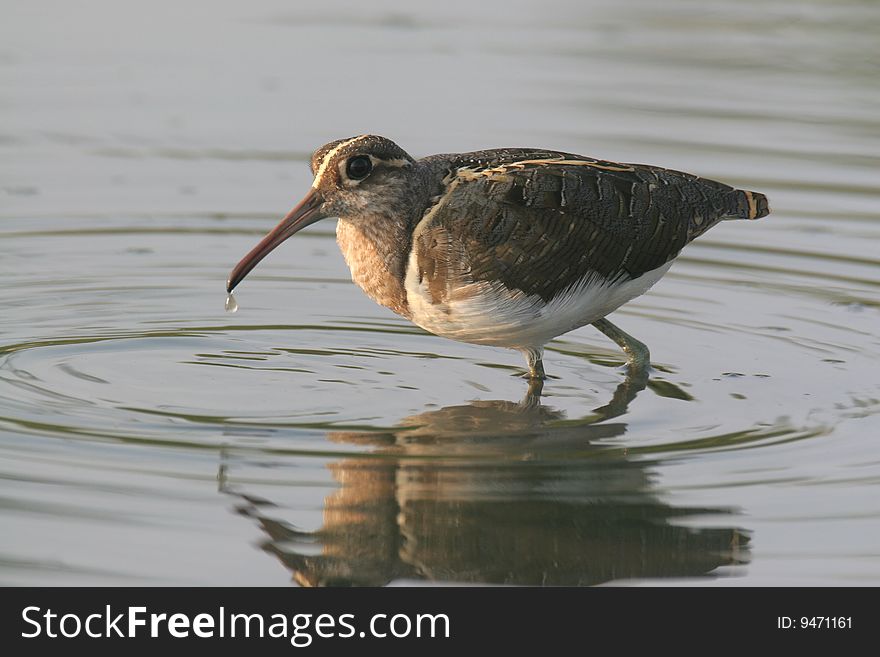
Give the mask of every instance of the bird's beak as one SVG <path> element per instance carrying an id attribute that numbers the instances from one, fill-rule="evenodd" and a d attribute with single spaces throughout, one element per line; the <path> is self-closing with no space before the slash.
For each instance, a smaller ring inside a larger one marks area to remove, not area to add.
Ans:
<path id="1" fill-rule="evenodd" d="M 282 219 L 280 223 L 259 242 L 232 270 L 227 282 L 227 291 L 231 292 L 261 260 L 284 241 L 302 229 L 321 219 L 324 215 L 319 211 L 324 200 L 313 187 L 306 196 Z"/>

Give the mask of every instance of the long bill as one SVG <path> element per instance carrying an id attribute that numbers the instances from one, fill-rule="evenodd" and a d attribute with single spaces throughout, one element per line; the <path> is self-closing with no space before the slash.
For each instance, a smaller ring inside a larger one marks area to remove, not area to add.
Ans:
<path id="1" fill-rule="evenodd" d="M 283 242 L 297 232 L 324 217 L 319 211 L 323 200 L 321 196 L 315 189 L 311 189 L 307 195 L 282 219 L 280 223 L 261 240 L 232 270 L 227 282 L 227 292 L 231 292 L 263 258 Z"/>

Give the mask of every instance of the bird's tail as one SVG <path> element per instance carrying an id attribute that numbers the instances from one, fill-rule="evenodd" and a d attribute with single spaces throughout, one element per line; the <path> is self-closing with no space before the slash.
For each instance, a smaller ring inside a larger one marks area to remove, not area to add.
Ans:
<path id="1" fill-rule="evenodd" d="M 769 214 L 770 210 L 767 197 L 761 193 L 737 189 L 732 191 L 728 197 L 729 205 L 728 211 L 724 217 L 728 219 L 747 219 L 751 220 L 761 218 Z"/>

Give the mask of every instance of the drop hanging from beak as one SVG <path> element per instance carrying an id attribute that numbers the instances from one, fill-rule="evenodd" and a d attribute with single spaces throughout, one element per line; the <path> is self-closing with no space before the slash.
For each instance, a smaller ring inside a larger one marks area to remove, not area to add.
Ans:
<path id="1" fill-rule="evenodd" d="M 324 199 L 313 187 L 306 196 L 282 219 L 280 223 L 261 240 L 232 270 L 227 281 L 226 292 L 231 293 L 234 289 L 260 261 L 284 241 L 302 229 L 323 218 L 320 210 Z"/>

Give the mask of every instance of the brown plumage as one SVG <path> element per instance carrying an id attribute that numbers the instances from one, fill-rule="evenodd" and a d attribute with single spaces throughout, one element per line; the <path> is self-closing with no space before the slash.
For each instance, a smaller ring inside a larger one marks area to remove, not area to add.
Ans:
<path id="1" fill-rule="evenodd" d="M 507 287 L 540 296 L 545 301 L 589 276 L 611 280 L 623 277 L 636 278 L 674 258 L 684 245 L 725 217 L 754 218 L 767 214 L 765 199 L 761 211 L 749 217 L 746 193 L 726 185 L 677 171 L 648 166 L 607 162 L 565 153 L 519 149 L 504 149 L 462 155 L 452 162 L 453 174 L 437 204 L 426 211 L 432 215 L 418 235 L 426 247 L 433 242 L 446 248 L 426 248 L 418 261 L 426 272 L 449 276 L 445 263 L 432 261 L 437 257 L 449 259 L 449 264 L 467 263 L 470 278 L 479 281 L 499 280 Z M 444 249 L 459 251 L 446 257 Z"/>
<path id="2" fill-rule="evenodd" d="M 463 341 L 517 348 L 528 356 L 531 377 L 542 377 L 541 352 L 547 340 L 592 322 L 637 359 L 647 361 L 647 349 L 602 318 L 658 280 L 685 245 L 723 219 L 757 219 L 769 213 L 766 197 L 693 175 L 652 166 L 609 162 L 574 154 L 537 149 L 496 149 L 469 153 L 436 155 L 415 160 L 386 138 L 366 135 L 329 143 L 316 151 L 310 164 L 316 179 L 307 197 L 233 271 L 227 286 L 230 291 L 266 254 L 299 229 L 325 216 L 338 216 L 337 238 L 354 280 L 373 299 L 435 333 Z"/>

